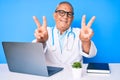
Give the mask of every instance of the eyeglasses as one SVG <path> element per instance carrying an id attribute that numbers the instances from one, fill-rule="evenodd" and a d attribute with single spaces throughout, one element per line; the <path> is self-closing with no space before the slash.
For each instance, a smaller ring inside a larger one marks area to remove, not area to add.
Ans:
<path id="1" fill-rule="evenodd" d="M 70 18 L 73 17 L 74 13 L 73 12 L 69 12 L 62 10 L 56 10 L 55 12 L 59 14 L 59 15 L 63 17 L 66 13 L 68 15 L 66 16 Z"/>

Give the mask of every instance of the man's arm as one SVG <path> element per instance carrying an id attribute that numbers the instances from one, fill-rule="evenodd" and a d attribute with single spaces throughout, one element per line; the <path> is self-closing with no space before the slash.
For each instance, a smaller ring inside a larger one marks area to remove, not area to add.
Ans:
<path id="1" fill-rule="evenodd" d="M 86 24 L 85 20 L 86 22 L 86 17 L 87 16 L 83 15 L 81 25 L 82 28 L 81 28 L 79 37 L 82 43 L 82 48 L 83 52 L 87 53 L 88 54 L 89 54 L 91 43 L 91 41 L 90 41 L 93 35 L 94 34 L 92 28 L 91 30 L 91 26 L 95 19 L 95 16 L 92 17 L 90 21 L 89 21 L 87 25 Z"/>

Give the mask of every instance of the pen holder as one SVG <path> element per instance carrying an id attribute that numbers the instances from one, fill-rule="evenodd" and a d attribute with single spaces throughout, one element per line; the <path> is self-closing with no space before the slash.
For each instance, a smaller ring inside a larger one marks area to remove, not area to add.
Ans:
<path id="1" fill-rule="evenodd" d="M 73 80 L 80 80 L 80 79 L 82 76 L 82 68 L 76 69 L 77 68 L 72 68 Z"/>
<path id="2" fill-rule="evenodd" d="M 74 62 L 72 66 L 72 70 L 73 80 L 80 80 L 80 79 L 82 76 L 82 64 L 79 62 Z"/>

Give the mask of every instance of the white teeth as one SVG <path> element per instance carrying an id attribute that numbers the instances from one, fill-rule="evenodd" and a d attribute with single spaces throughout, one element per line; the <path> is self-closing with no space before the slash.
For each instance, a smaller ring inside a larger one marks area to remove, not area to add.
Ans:
<path id="1" fill-rule="evenodd" d="M 61 20 L 61 22 L 63 22 L 67 23 L 67 21 Z"/>

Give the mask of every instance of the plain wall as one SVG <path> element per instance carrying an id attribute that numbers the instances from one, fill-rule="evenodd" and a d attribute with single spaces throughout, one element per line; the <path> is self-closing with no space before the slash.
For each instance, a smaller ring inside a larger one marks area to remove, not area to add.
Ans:
<path id="1" fill-rule="evenodd" d="M 120 15 L 120 8 L 119 10 L 120 5 L 120 1 L 118 0 L 66 0 L 70 2 L 71 2 L 74 8 L 75 13 L 74 18 L 74 22 L 73 20 L 72 26 L 77 27 L 81 27 L 81 18 L 83 14 L 86 14 L 87 20 L 86 22 L 88 22 L 92 16 L 96 15 L 96 19 L 92 26 L 92 27 L 94 31 L 94 35 L 92 39 L 96 45 L 96 46 L 98 50 L 97 55 L 93 58 L 87 59 L 89 58 L 84 58 L 84 62 L 100 62 L 119 63 L 120 61 L 120 37 Z M 36 15 L 42 24 L 42 16 L 46 16 L 47 18 L 48 27 L 49 26 L 54 26 L 55 24 L 53 17 L 53 14 L 58 3 L 62 1 L 63 0 L 0 0 L 0 63 L 6 63 L 6 61 L 3 50 L 1 42 L 3 41 L 7 41 L 26 42 L 31 42 L 34 38 L 34 31 L 36 28 L 36 26 L 32 18 L 32 16 Z"/>

